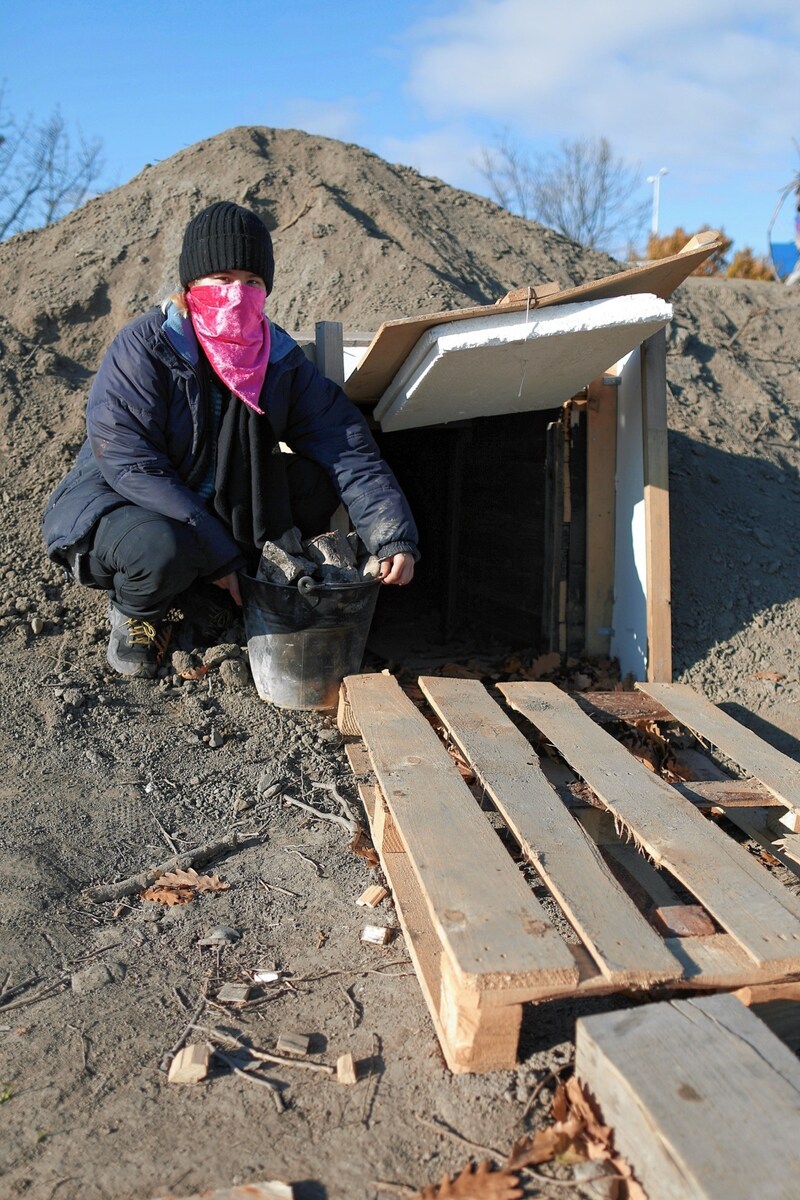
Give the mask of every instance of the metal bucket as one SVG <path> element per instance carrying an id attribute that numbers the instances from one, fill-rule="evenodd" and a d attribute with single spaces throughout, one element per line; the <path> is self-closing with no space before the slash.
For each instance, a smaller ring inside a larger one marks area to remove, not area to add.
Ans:
<path id="1" fill-rule="evenodd" d="M 275 585 L 239 573 L 243 608 L 243 617 L 251 671 L 260 697 L 281 708 L 310 710 L 336 708 L 339 686 L 344 676 L 359 672 L 380 585 L 380 581 L 370 580 L 341 585 L 321 585 L 305 575 L 293 585 Z"/>

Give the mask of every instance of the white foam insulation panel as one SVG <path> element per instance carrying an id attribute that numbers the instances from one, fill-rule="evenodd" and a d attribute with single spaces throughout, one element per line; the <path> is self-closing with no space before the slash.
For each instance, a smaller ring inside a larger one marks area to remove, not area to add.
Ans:
<path id="1" fill-rule="evenodd" d="M 478 417 L 552 408 L 563 403 L 669 321 L 673 314 L 669 303 L 651 294 L 639 294 L 507 314 L 500 313 L 434 326 L 424 333 L 375 407 L 374 416 L 386 432 Z"/>

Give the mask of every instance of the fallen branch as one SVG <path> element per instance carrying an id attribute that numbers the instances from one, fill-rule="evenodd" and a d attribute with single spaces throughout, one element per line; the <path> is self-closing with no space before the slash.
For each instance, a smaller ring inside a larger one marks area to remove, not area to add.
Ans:
<path id="1" fill-rule="evenodd" d="M 70 981 L 67 974 L 60 979 L 48 985 L 32 996 L 25 997 L 1 1004 L 0 1005 L 0 1012 L 4 1013 L 19 1008 L 32 1004 L 45 999 L 56 993 L 60 989 L 68 985 Z"/>
<path id="2" fill-rule="evenodd" d="M 358 827 L 354 820 L 346 818 L 337 814 L 329 813 L 316 807 L 299 800 L 292 798 L 287 798 L 285 801 L 286 806 L 291 806 L 299 808 L 309 813 L 314 816 L 337 824 L 343 827 L 351 837 L 355 836 Z"/>
<path id="3" fill-rule="evenodd" d="M 336 1073 L 335 1068 L 326 1064 L 297 1059 L 258 1049 L 247 1045 L 238 1038 L 226 1034 L 216 1028 L 211 1028 L 193 1024 L 192 1028 L 212 1039 L 216 1042 L 221 1042 L 244 1052 L 254 1059 L 275 1064 L 331 1075 Z"/>
<path id="4" fill-rule="evenodd" d="M 276 1085 L 270 1081 L 259 1076 L 254 1076 L 241 1068 L 228 1056 L 223 1053 L 209 1041 L 208 1048 L 210 1053 L 230 1069 L 234 1074 L 263 1087 L 267 1088 L 272 1094 L 278 1113 L 282 1114 L 285 1110 L 286 1106 L 281 1093 Z"/>
<path id="5" fill-rule="evenodd" d="M 284 847 L 285 852 L 296 856 L 311 865 L 314 869 L 317 877 L 322 878 L 323 876 L 323 872 L 321 866 L 314 860 L 302 852 L 293 848 L 288 847 Z"/>
<path id="6" fill-rule="evenodd" d="M 201 846 L 173 857 L 155 867 L 114 884 L 96 886 L 85 889 L 82 894 L 90 901 L 98 904 L 119 900 L 128 896 L 138 894 L 154 884 L 160 876 L 174 870 L 183 870 L 204 865 L 219 856 L 237 848 L 243 844 L 238 834 L 234 833 L 231 837 Z"/>

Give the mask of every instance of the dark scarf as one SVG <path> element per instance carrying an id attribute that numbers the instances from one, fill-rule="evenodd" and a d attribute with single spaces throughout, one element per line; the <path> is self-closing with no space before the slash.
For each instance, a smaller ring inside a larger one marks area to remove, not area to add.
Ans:
<path id="1" fill-rule="evenodd" d="M 280 452 L 276 436 L 266 414 L 254 412 L 228 390 L 224 388 L 216 454 L 214 510 L 229 528 L 245 554 L 252 558 L 259 553 L 265 541 L 278 539 L 293 523 L 284 457 Z"/>

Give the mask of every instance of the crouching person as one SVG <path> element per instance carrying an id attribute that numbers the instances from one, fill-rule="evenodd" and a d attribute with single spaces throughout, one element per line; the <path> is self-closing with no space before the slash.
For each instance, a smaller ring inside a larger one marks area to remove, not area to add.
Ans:
<path id="1" fill-rule="evenodd" d="M 80 583 L 109 592 L 111 629 L 107 658 L 112 668 L 125 676 L 152 678 L 157 670 L 160 625 L 176 598 L 194 585 L 213 584 L 241 604 L 236 571 L 254 571 L 263 544 L 297 525 L 305 538 L 324 531 L 340 500 L 368 551 L 380 560 L 383 583 L 403 585 L 411 581 L 417 556 L 417 529 L 403 493 L 382 458 L 361 414 L 337 385 L 320 375 L 293 340 L 264 314 L 273 283 L 274 261 L 270 232 L 255 213 L 225 201 L 202 210 L 185 229 L 179 267 L 181 288 L 163 308 L 152 308 L 121 330 L 104 357 L 87 399 L 87 439 L 74 466 L 49 499 L 42 525 L 48 554 Z M 281 441 L 293 450 L 291 456 L 278 451 Z"/>

